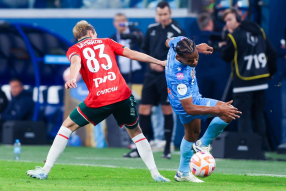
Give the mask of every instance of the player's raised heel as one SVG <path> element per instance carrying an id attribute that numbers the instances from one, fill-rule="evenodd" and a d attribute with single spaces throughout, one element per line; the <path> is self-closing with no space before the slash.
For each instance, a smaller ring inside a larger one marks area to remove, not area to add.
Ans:
<path id="1" fill-rule="evenodd" d="M 196 152 L 200 152 L 201 151 L 206 153 L 210 153 L 211 149 L 212 149 L 210 145 L 208 146 L 202 146 L 202 144 L 201 140 L 197 140 L 193 145 L 193 150 Z"/>
<path id="2" fill-rule="evenodd" d="M 191 182 L 200 183 L 205 182 L 201 180 L 197 178 L 196 178 L 190 171 L 189 176 L 184 176 L 182 175 L 184 174 L 179 171 L 177 171 L 176 176 L 175 174 L 174 180 L 178 182 Z"/>
<path id="3" fill-rule="evenodd" d="M 159 176 L 154 176 L 153 178 L 155 182 L 170 182 L 170 180 L 166 178 L 161 175 L 157 175 Z"/>
<path id="4" fill-rule="evenodd" d="M 39 179 L 44 180 L 48 178 L 48 174 L 46 174 L 42 167 L 38 166 L 36 166 L 34 170 L 28 170 L 26 174 L 31 177 L 34 178 L 35 178 Z"/>

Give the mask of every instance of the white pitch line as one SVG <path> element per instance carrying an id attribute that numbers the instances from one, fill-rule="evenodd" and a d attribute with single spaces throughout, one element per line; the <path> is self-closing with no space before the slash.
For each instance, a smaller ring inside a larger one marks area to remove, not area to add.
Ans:
<path id="1" fill-rule="evenodd" d="M 142 168 L 126 167 L 119 166 L 107 165 L 98 165 L 94 164 L 76 163 L 55 163 L 57 164 L 66 165 L 70 165 L 87 166 L 100 167 L 117 168 L 135 169 L 145 169 L 146 171 L 146 168 Z M 227 173 L 223 173 L 221 174 L 230 175 L 237 175 L 246 176 L 244 175 L 251 176 L 262 176 L 273 177 L 286 178 L 286 175 L 283 175 L 267 174 L 249 173 L 245 174 L 235 174 Z M 20 160 L 19 161 L 11 160 L 1 160 L 0 158 L 0 161 L 6 161 L 23 162 L 40 162 L 38 161 Z M 177 169 L 162 168 L 158 168 L 158 170 L 175 171 L 177 171 Z M 78 158 L 80 158 L 79 156 Z"/>
<path id="2" fill-rule="evenodd" d="M 134 160 L 138 159 L 136 160 L 140 159 L 141 161 L 141 158 L 131 158 L 133 159 L 129 158 L 110 158 L 106 157 L 108 158 L 100 157 L 75 157 L 75 159 L 80 160 L 124 160 L 122 161 L 131 160 L 129 159 L 133 160 L 136 159 Z"/>
<path id="3" fill-rule="evenodd" d="M 250 173 L 245 174 L 248 176 L 264 176 L 277 177 L 285 177 L 286 179 L 286 175 L 282 175 L 268 174 L 262 174 Z"/>

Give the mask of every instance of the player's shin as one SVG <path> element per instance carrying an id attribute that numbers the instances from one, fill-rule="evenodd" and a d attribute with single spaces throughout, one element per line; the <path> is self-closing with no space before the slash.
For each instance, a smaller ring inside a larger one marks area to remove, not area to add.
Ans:
<path id="1" fill-rule="evenodd" d="M 194 153 L 194 151 L 192 149 L 193 142 L 189 142 L 183 138 L 181 143 L 180 150 L 181 155 L 180 158 L 180 163 L 179 170 L 182 174 L 183 172 L 183 176 L 189 176 L 190 166 L 189 167 L 190 160 Z"/>
<path id="2" fill-rule="evenodd" d="M 229 124 L 225 122 L 221 119 L 219 117 L 215 117 L 211 122 L 206 131 L 200 140 L 201 140 L 202 144 L 202 146 L 207 146 L 211 143 L 213 139 L 219 135 L 225 128 L 225 127 L 229 125 Z"/>
<path id="3" fill-rule="evenodd" d="M 46 162 L 43 168 L 47 174 L 48 174 L 55 163 L 57 159 L 64 150 L 67 144 L 69 138 L 72 133 L 72 132 L 70 129 L 63 126 L 62 125 L 60 129 L 58 132 L 57 136 L 56 136 L 52 145 L 50 149 L 47 157 Z"/>
<path id="4" fill-rule="evenodd" d="M 141 132 L 140 134 L 139 134 L 133 138 L 132 139 L 134 143 L 135 143 L 139 153 L 142 159 L 146 165 L 149 170 L 150 170 L 152 177 L 157 176 L 161 175 L 160 174 L 157 169 L 154 159 L 152 151 L 149 143 L 145 137 Z"/>

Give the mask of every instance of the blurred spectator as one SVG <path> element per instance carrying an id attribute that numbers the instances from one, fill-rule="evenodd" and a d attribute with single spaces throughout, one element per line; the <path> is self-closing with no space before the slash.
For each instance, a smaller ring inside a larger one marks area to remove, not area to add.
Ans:
<path id="1" fill-rule="evenodd" d="M 54 0 L 54 3 L 57 8 L 80 8 L 84 5 L 83 4 L 82 0 Z"/>
<path id="2" fill-rule="evenodd" d="M 4 111 L 8 104 L 8 101 L 6 96 L 4 92 L 0 89 L 0 113 Z"/>
<path id="3" fill-rule="evenodd" d="M 226 63 L 221 59 L 218 49 L 218 41 L 221 37 L 221 34 L 214 32 L 214 25 L 210 13 L 203 13 L 198 16 L 197 22 L 201 31 L 196 40 L 198 44 L 202 43 L 206 43 L 213 47 L 214 47 L 214 53 L 210 55 L 201 54 L 199 63 L 196 68 L 197 75 L 198 80 L 198 84 L 200 88 L 200 92 L 203 97 L 213 98 L 214 99 L 221 100 L 226 83 L 229 77 L 230 71 L 230 67 L 226 67 Z"/>
<path id="4" fill-rule="evenodd" d="M 4 112 L 0 114 L 0 121 L 3 122 L 9 120 L 29 120 L 32 118 L 34 107 L 34 103 L 30 94 L 23 89 L 23 85 L 21 81 L 21 80 L 15 78 L 10 81 L 11 92 L 11 96 L 12 98 L 5 110 Z"/>
<path id="5" fill-rule="evenodd" d="M 122 8 L 123 4 L 122 0 L 83 0 L 83 6 L 84 4 L 83 8 L 92 8 L 96 9 L 109 8 Z"/>
<path id="6" fill-rule="evenodd" d="M 110 37 L 110 38 L 126 47 L 139 51 L 139 49 L 143 39 L 143 35 L 141 31 L 138 29 L 136 29 L 132 26 L 128 26 L 129 24 L 128 20 L 124 14 L 123 13 L 119 13 L 115 15 L 113 23 L 115 28 L 116 28 L 116 33 Z M 116 56 L 117 62 L 119 65 L 120 70 L 122 74 L 122 75 L 127 83 L 143 83 L 144 73 L 142 70 L 142 67 L 138 61 L 134 60 L 132 60 L 132 66 L 131 64 L 132 71 L 132 80 L 129 79 L 131 76 L 129 76 L 130 70 L 130 66 L 131 60 L 128 58 L 120 56 L 120 57 Z"/>
<path id="7" fill-rule="evenodd" d="M 234 106 L 238 108 L 242 113 L 241 117 L 238 120 L 238 128 L 239 132 L 252 132 L 251 122 L 253 119 L 254 130 L 262 137 L 264 149 L 266 146 L 266 127 L 264 113 L 264 104 L 265 90 L 268 89 L 268 79 L 275 73 L 277 68 L 276 63 L 276 54 L 274 49 L 268 40 L 262 28 L 255 23 L 246 20 L 242 21 L 238 11 L 234 8 L 226 10 L 223 15 L 223 18 L 226 23 L 226 29 L 230 32 L 227 36 L 227 41 L 219 44 L 221 48 L 221 57 L 227 62 L 233 61 L 234 65 L 233 78 L 233 90 Z"/>
<path id="8" fill-rule="evenodd" d="M 202 3 L 204 12 L 213 13 L 214 11 L 215 0 L 202 0 Z"/>
<path id="9" fill-rule="evenodd" d="M 199 88 L 201 93 L 203 97 L 206 97 L 218 100 L 224 101 L 222 98 L 226 85 L 230 75 L 230 67 L 220 58 L 220 54 L 218 50 L 218 42 L 222 40 L 221 37 L 221 33 L 214 32 L 214 24 L 210 13 L 203 13 L 198 16 L 197 20 L 199 27 L 201 31 L 195 41 L 198 44 L 202 43 L 206 43 L 215 48 L 213 54 L 209 55 L 200 54 L 200 59 L 198 64 L 196 67 L 197 79 Z M 202 121 L 202 131 L 206 130 L 208 123 Z"/>

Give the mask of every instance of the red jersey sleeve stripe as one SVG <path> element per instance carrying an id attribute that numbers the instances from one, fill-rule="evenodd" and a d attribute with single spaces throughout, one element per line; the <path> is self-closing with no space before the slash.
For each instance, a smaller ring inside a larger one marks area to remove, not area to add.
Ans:
<path id="1" fill-rule="evenodd" d="M 58 134 L 58 135 L 63 137 L 67 139 L 69 139 L 69 138 L 61 134 Z"/>
<path id="2" fill-rule="evenodd" d="M 87 118 L 87 116 L 83 113 L 79 107 L 80 106 L 77 106 L 77 110 L 79 113 L 84 119 L 90 123 L 92 123 L 95 127 L 96 124 L 94 122 Z"/>
<path id="3" fill-rule="evenodd" d="M 143 138 L 138 140 L 134 143 L 137 143 L 141 141 L 146 139 L 147 138 Z"/>
<path id="4" fill-rule="evenodd" d="M 79 54 L 76 52 L 74 52 L 70 54 L 69 57 L 69 61 L 71 61 L 72 56 L 77 55 Z"/>

